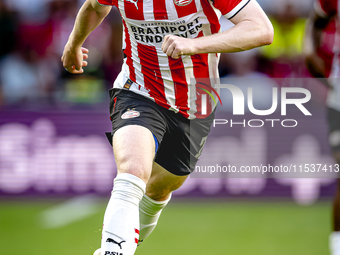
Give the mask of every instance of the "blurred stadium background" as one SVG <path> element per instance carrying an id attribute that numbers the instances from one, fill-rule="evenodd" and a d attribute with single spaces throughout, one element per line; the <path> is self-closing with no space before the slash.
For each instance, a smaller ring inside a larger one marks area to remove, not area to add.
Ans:
<path id="1" fill-rule="evenodd" d="M 90 37 L 84 45 L 90 49 L 89 64 L 83 75 L 75 76 L 68 74 L 61 65 L 60 58 L 78 10 L 83 1 L 59 0 L 0 0 L 0 254 L 13 255 L 24 254 L 28 255 L 45 254 L 53 255 L 90 254 L 100 246 L 102 219 L 116 169 L 111 149 L 103 133 L 110 129 L 107 92 L 119 72 L 122 62 L 121 39 L 121 20 L 119 14 L 114 8 L 106 20 Z M 171 203 L 164 211 L 157 229 L 138 249 L 137 254 L 241 254 L 282 255 L 286 254 L 313 255 L 328 254 L 328 235 L 331 230 L 331 199 L 334 193 L 334 178 L 315 179 L 283 179 L 278 176 L 270 175 L 255 179 L 190 178 L 181 189 L 176 192 Z M 245 164 L 250 165 L 288 163 L 333 163 L 328 145 L 324 103 L 327 91 L 322 84 L 308 82 L 297 86 L 309 88 L 313 96 L 309 106 L 314 115 L 310 119 L 301 118 L 301 123 L 294 130 L 263 128 L 257 130 L 245 128 L 229 129 L 222 141 L 218 132 L 209 139 L 202 160 L 215 156 L 213 148 L 221 152 L 218 163 L 238 165 Z M 268 89 L 277 86 L 295 86 L 285 83 L 293 78 L 310 78 L 302 53 L 303 39 L 307 17 L 312 5 L 312 0 L 289 1 L 285 0 L 258 0 L 270 17 L 275 29 L 274 43 L 270 46 L 239 54 L 222 54 L 219 70 L 222 78 L 231 79 L 236 78 L 251 79 L 259 95 L 268 94 Z M 325 31 L 323 45 L 326 59 L 331 59 L 332 33 Z M 230 105 L 226 104 L 218 110 L 221 115 L 230 112 Z M 231 26 L 228 21 L 222 20 L 224 29 Z M 228 101 L 228 95 L 222 95 L 222 102 Z M 264 108 L 268 102 L 261 97 Z"/>

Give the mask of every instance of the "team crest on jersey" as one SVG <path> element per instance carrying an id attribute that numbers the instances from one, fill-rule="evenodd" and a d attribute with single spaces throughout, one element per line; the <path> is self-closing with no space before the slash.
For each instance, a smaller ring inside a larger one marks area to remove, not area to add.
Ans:
<path id="1" fill-rule="evenodd" d="M 174 3 L 178 6 L 185 6 L 191 3 L 193 1 L 191 0 L 174 0 Z"/>
<path id="2" fill-rule="evenodd" d="M 132 110 L 128 109 L 128 111 L 124 113 L 121 117 L 123 119 L 128 119 L 135 118 L 140 116 L 140 112 L 136 111 L 137 110 Z"/>

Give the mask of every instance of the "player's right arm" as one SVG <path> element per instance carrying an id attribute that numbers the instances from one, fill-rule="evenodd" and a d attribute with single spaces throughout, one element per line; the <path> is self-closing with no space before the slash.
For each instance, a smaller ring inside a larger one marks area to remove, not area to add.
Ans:
<path id="1" fill-rule="evenodd" d="M 87 65 L 87 61 L 83 61 L 88 58 L 87 54 L 88 50 L 82 46 L 86 39 L 90 34 L 103 20 L 107 16 L 110 11 L 112 7 L 108 6 L 101 5 L 95 0 L 86 0 L 78 12 L 74 26 L 67 43 L 65 46 L 62 58 L 63 65 L 68 72 L 75 74 L 79 74 L 84 72 L 82 67 Z"/>
<path id="2" fill-rule="evenodd" d="M 326 78 L 325 63 L 323 59 L 318 55 L 317 51 L 320 47 L 322 34 L 323 31 L 334 15 L 333 12 L 327 13 L 323 10 L 319 0 L 315 1 L 315 7 L 312 9 L 306 28 L 305 40 L 304 45 L 304 51 L 306 62 L 307 67 L 310 72 L 314 77 L 321 78 Z"/>

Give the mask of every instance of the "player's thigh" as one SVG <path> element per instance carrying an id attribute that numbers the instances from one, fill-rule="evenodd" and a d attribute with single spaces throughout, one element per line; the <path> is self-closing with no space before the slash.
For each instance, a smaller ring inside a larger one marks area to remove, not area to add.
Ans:
<path id="1" fill-rule="evenodd" d="M 156 140 L 161 141 L 166 128 L 166 124 L 157 104 L 151 100 L 128 90 L 116 89 L 110 90 L 110 116 L 112 123 L 112 132 L 108 136 L 112 142 L 118 170 L 118 174 L 123 173 L 130 173 L 142 179 L 146 182 L 151 174 L 152 166 L 155 154 Z"/>
<path id="2" fill-rule="evenodd" d="M 128 125 L 122 127 L 115 132 L 113 138 L 112 143 L 116 162 L 118 171 L 118 174 L 123 173 L 129 173 L 134 175 L 140 178 L 144 181 L 147 182 L 150 176 L 152 168 L 153 160 L 155 153 L 155 142 L 152 134 L 150 130 L 142 126 L 136 125 Z"/>
<path id="3" fill-rule="evenodd" d="M 171 173 L 158 164 L 154 162 L 153 164 L 151 176 L 147 184 L 146 191 L 146 195 L 151 198 L 157 201 L 164 201 L 170 196 L 171 192 L 180 188 L 185 181 L 187 179 L 188 175 L 184 176 L 178 176 Z"/>
<path id="4" fill-rule="evenodd" d="M 163 140 L 157 153 L 155 160 L 157 163 L 173 174 L 179 176 L 185 176 L 193 172 L 203 149 L 206 140 L 210 131 L 210 128 L 214 118 L 214 113 L 213 113 L 204 119 L 187 120 L 182 117 L 177 119 L 177 125 L 172 125 L 170 131 L 164 135 Z"/>

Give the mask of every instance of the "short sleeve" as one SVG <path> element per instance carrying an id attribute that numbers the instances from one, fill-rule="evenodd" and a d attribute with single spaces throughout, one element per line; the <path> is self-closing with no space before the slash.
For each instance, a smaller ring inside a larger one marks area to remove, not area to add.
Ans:
<path id="1" fill-rule="evenodd" d="M 113 6 L 115 2 L 114 0 L 97 0 L 98 3 L 102 5 Z"/>
<path id="2" fill-rule="evenodd" d="M 338 0 L 316 0 L 314 4 L 314 8 L 317 14 L 321 16 L 322 17 L 326 18 L 337 14 L 338 6 Z"/>
<path id="3" fill-rule="evenodd" d="M 214 0 L 213 3 L 214 7 L 221 11 L 222 15 L 229 19 L 233 18 L 236 14 L 244 8 L 251 0 Z"/>

